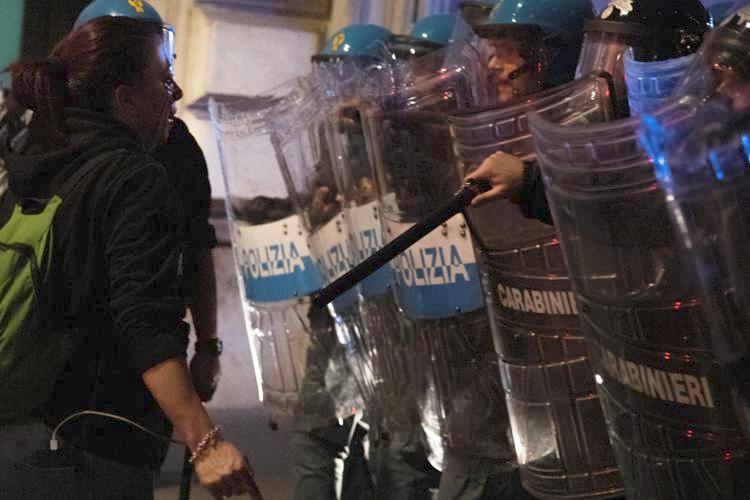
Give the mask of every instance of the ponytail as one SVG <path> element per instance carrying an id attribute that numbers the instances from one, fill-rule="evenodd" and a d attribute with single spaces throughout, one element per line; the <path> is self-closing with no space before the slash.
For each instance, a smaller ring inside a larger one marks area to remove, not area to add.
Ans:
<path id="1" fill-rule="evenodd" d="M 22 60 L 10 65 L 9 69 L 12 79 L 12 92 L 15 99 L 23 106 L 34 111 L 34 115 L 31 126 L 31 133 L 49 146 L 59 146 L 64 144 L 66 140 L 64 125 L 64 107 L 66 102 L 67 88 L 67 70 L 65 64 L 59 59 L 52 57 L 41 60 Z"/>

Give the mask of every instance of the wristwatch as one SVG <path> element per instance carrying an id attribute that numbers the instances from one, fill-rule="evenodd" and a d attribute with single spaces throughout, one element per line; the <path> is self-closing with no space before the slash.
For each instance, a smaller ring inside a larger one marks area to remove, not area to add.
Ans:
<path id="1" fill-rule="evenodd" d="M 208 339 L 200 339 L 196 341 L 195 346 L 195 352 L 205 352 L 217 356 L 221 355 L 223 348 L 223 344 L 221 340 L 217 338 L 212 338 Z"/>

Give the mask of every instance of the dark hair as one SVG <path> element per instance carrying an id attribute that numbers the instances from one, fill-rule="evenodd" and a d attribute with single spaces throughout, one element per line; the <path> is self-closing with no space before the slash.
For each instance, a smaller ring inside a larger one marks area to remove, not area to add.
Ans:
<path id="1" fill-rule="evenodd" d="M 102 112 L 110 112 L 115 89 L 121 84 L 134 84 L 148 65 L 153 37 L 161 33 L 161 26 L 155 23 L 121 17 L 101 17 L 93 20 L 66 35 L 55 47 L 48 58 L 41 60 L 20 60 L 10 66 L 13 94 L 20 104 L 35 111 L 31 132 L 43 142 L 55 144 L 65 143 L 64 117 L 64 106 L 82 107 Z"/>

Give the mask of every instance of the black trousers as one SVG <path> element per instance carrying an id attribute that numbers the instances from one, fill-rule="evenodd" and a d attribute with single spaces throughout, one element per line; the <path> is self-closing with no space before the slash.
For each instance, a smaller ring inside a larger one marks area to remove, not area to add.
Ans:
<path id="1" fill-rule="evenodd" d="M 64 448 L 55 452 L 49 451 L 49 431 L 43 423 L 38 421 L 21 422 L 0 424 L 0 497 L 4 500 L 154 500 L 155 471 L 147 467 L 141 467 L 125 464 L 101 457 L 82 450 Z"/>

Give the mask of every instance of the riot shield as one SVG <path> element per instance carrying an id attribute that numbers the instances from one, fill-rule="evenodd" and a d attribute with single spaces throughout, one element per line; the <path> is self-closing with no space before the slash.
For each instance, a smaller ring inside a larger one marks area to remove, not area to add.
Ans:
<path id="1" fill-rule="evenodd" d="M 651 162 L 635 136 L 641 122 L 634 118 L 601 125 L 567 126 L 553 125 L 540 116 L 530 113 L 529 123 L 564 255 L 573 284 L 579 312 L 613 446 L 629 498 L 668 499 L 714 498 L 746 498 L 750 493 L 747 481 L 747 446 L 732 410 L 730 388 L 719 382 L 720 371 L 712 347 L 706 317 L 694 279 L 682 259 L 679 243 L 668 229 L 670 222 L 664 194 L 658 187 Z"/>
<path id="2" fill-rule="evenodd" d="M 333 403 L 320 373 L 304 382 L 305 375 L 310 373 L 309 363 L 321 352 L 328 349 L 329 340 L 313 331 L 309 317 L 310 295 L 321 286 L 322 281 L 314 269 L 302 224 L 293 206 L 274 155 L 268 120 L 271 110 L 292 107 L 309 92 L 309 84 L 303 80 L 293 80 L 260 96 L 236 99 L 228 102 L 211 101 L 210 111 L 219 146 L 227 194 L 227 208 L 244 316 L 261 397 L 272 421 L 293 414 L 303 384 L 308 384 L 308 407 L 306 411 L 310 419 L 321 423 L 334 418 Z"/>
<path id="3" fill-rule="evenodd" d="M 747 247 L 748 205 L 747 161 L 750 142 L 747 137 L 749 110 L 747 95 L 750 84 L 746 55 L 750 50 L 750 32 L 745 30 L 748 17 L 741 21 L 741 10 L 709 36 L 685 78 L 684 94 L 663 112 L 645 118 L 640 138 L 655 163 L 656 175 L 663 190 L 675 230 L 699 281 L 712 335 L 713 348 L 724 373 L 724 383 L 734 389 L 736 413 L 746 435 L 750 437 L 750 393 L 746 379 L 749 336 L 748 307 L 748 269 L 742 254 Z"/>
<path id="4" fill-rule="evenodd" d="M 625 76 L 627 83 L 627 94 L 630 113 L 634 116 L 654 112 L 669 100 L 680 81 L 693 60 L 694 55 L 690 55 L 662 61 L 644 62 L 634 60 L 632 53 L 626 51 L 624 59 Z"/>
<path id="5" fill-rule="evenodd" d="M 495 347 L 499 356 L 516 449 L 524 487 L 539 498 L 605 498 L 622 494 L 619 472 L 611 448 L 576 308 L 576 304 L 554 227 L 524 217 L 519 208 L 506 199 L 468 211 L 475 238 L 479 241 L 478 258 L 490 308 Z M 450 119 L 454 148 L 462 169 L 468 174 L 493 152 L 502 151 L 526 160 L 535 158 L 526 116 L 528 110 L 535 110 L 557 123 L 597 123 L 609 120 L 614 113 L 607 79 L 595 75 L 524 98 L 521 102 L 455 114 Z"/>
<path id="6" fill-rule="evenodd" d="M 419 423 L 416 406 L 408 404 L 417 400 L 416 374 L 418 369 L 414 359 L 415 340 L 412 329 L 398 321 L 397 308 L 392 291 L 395 278 L 392 268 L 385 266 L 359 284 L 356 290 L 357 311 L 361 328 L 352 332 L 352 346 L 357 358 L 367 362 L 367 376 L 360 377 L 370 414 L 375 413 L 380 435 L 392 443 L 406 442 Z M 359 108 L 361 102 L 359 94 L 369 72 L 371 81 L 377 81 L 375 74 L 384 68 L 375 64 L 366 67 L 344 60 L 318 70 L 325 81 L 331 105 L 325 118 L 334 176 L 336 180 L 344 217 L 349 231 L 351 256 L 353 264 L 359 264 L 384 245 L 380 209 L 374 174 L 366 146 L 364 125 Z"/>
<path id="7" fill-rule="evenodd" d="M 613 87 L 612 91 L 616 112 L 619 117 L 628 116 L 627 88 L 625 80 L 624 56 L 628 48 L 636 43 L 638 39 L 644 35 L 645 26 L 637 23 L 627 22 L 617 22 L 605 20 L 590 20 L 584 24 L 584 39 L 576 72 L 576 78 L 580 78 L 594 71 L 604 71 L 610 74 L 612 78 Z"/>
<path id="8" fill-rule="evenodd" d="M 675 91 L 674 96 L 692 96 L 702 99 L 709 99 L 715 96 L 732 97 L 733 101 L 739 104 L 743 93 L 740 87 L 750 74 L 750 61 L 747 56 L 750 14 L 750 2 L 742 0 L 735 5 L 733 13 L 727 16 L 721 25 L 710 33 L 696 54 L 692 64 L 685 74 L 690 75 L 683 78 Z"/>
<path id="9" fill-rule="evenodd" d="M 352 248 L 348 223 L 343 208 L 343 200 L 334 173 L 333 162 L 327 141 L 327 107 L 331 104 L 327 92 L 326 82 L 319 73 L 311 76 L 312 90 L 287 113 L 276 113 L 270 121 L 273 127 L 272 142 L 288 188 L 308 239 L 310 253 L 314 264 L 326 285 L 350 269 L 353 264 Z M 362 324 L 356 307 L 357 301 L 356 290 L 350 290 L 331 303 L 327 310 L 319 310 L 320 315 L 329 315 L 334 323 L 337 341 L 330 358 L 341 368 L 339 373 L 328 371 L 328 375 L 337 379 L 331 382 L 340 388 L 336 411 L 339 416 L 349 415 L 364 408 L 363 394 L 373 386 L 371 366 L 355 347 L 355 339 L 361 338 Z"/>
<path id="10" fill-rule="evenodd" d="M 440 469 L 442 460 L 438 446 L 443 445 L 453 453 L 481 460 L 507 460 L 514 455 L 507 434 L 509 424 L 479 278 L 468 227 L 462 215 L 457 215 L 410 248 L 391 263 L 396 276 L 395 296 L 399 307 L 399 321 L 416 332 L 417 345 L 413 353 L 420 370 L 420 403 L 423 425 L 432 445 L 431 462 Z M 471 89 L 476 87 L 470 65 L 446 66 L 441 51 L 410 62 L 393 64 L 380 89 L 362 108 L 374 164 L 386 240 L 395 237 L 452 196 L 461 184 L 451 147 L 446 114 L 468 105 L 474 99 Z"/>

